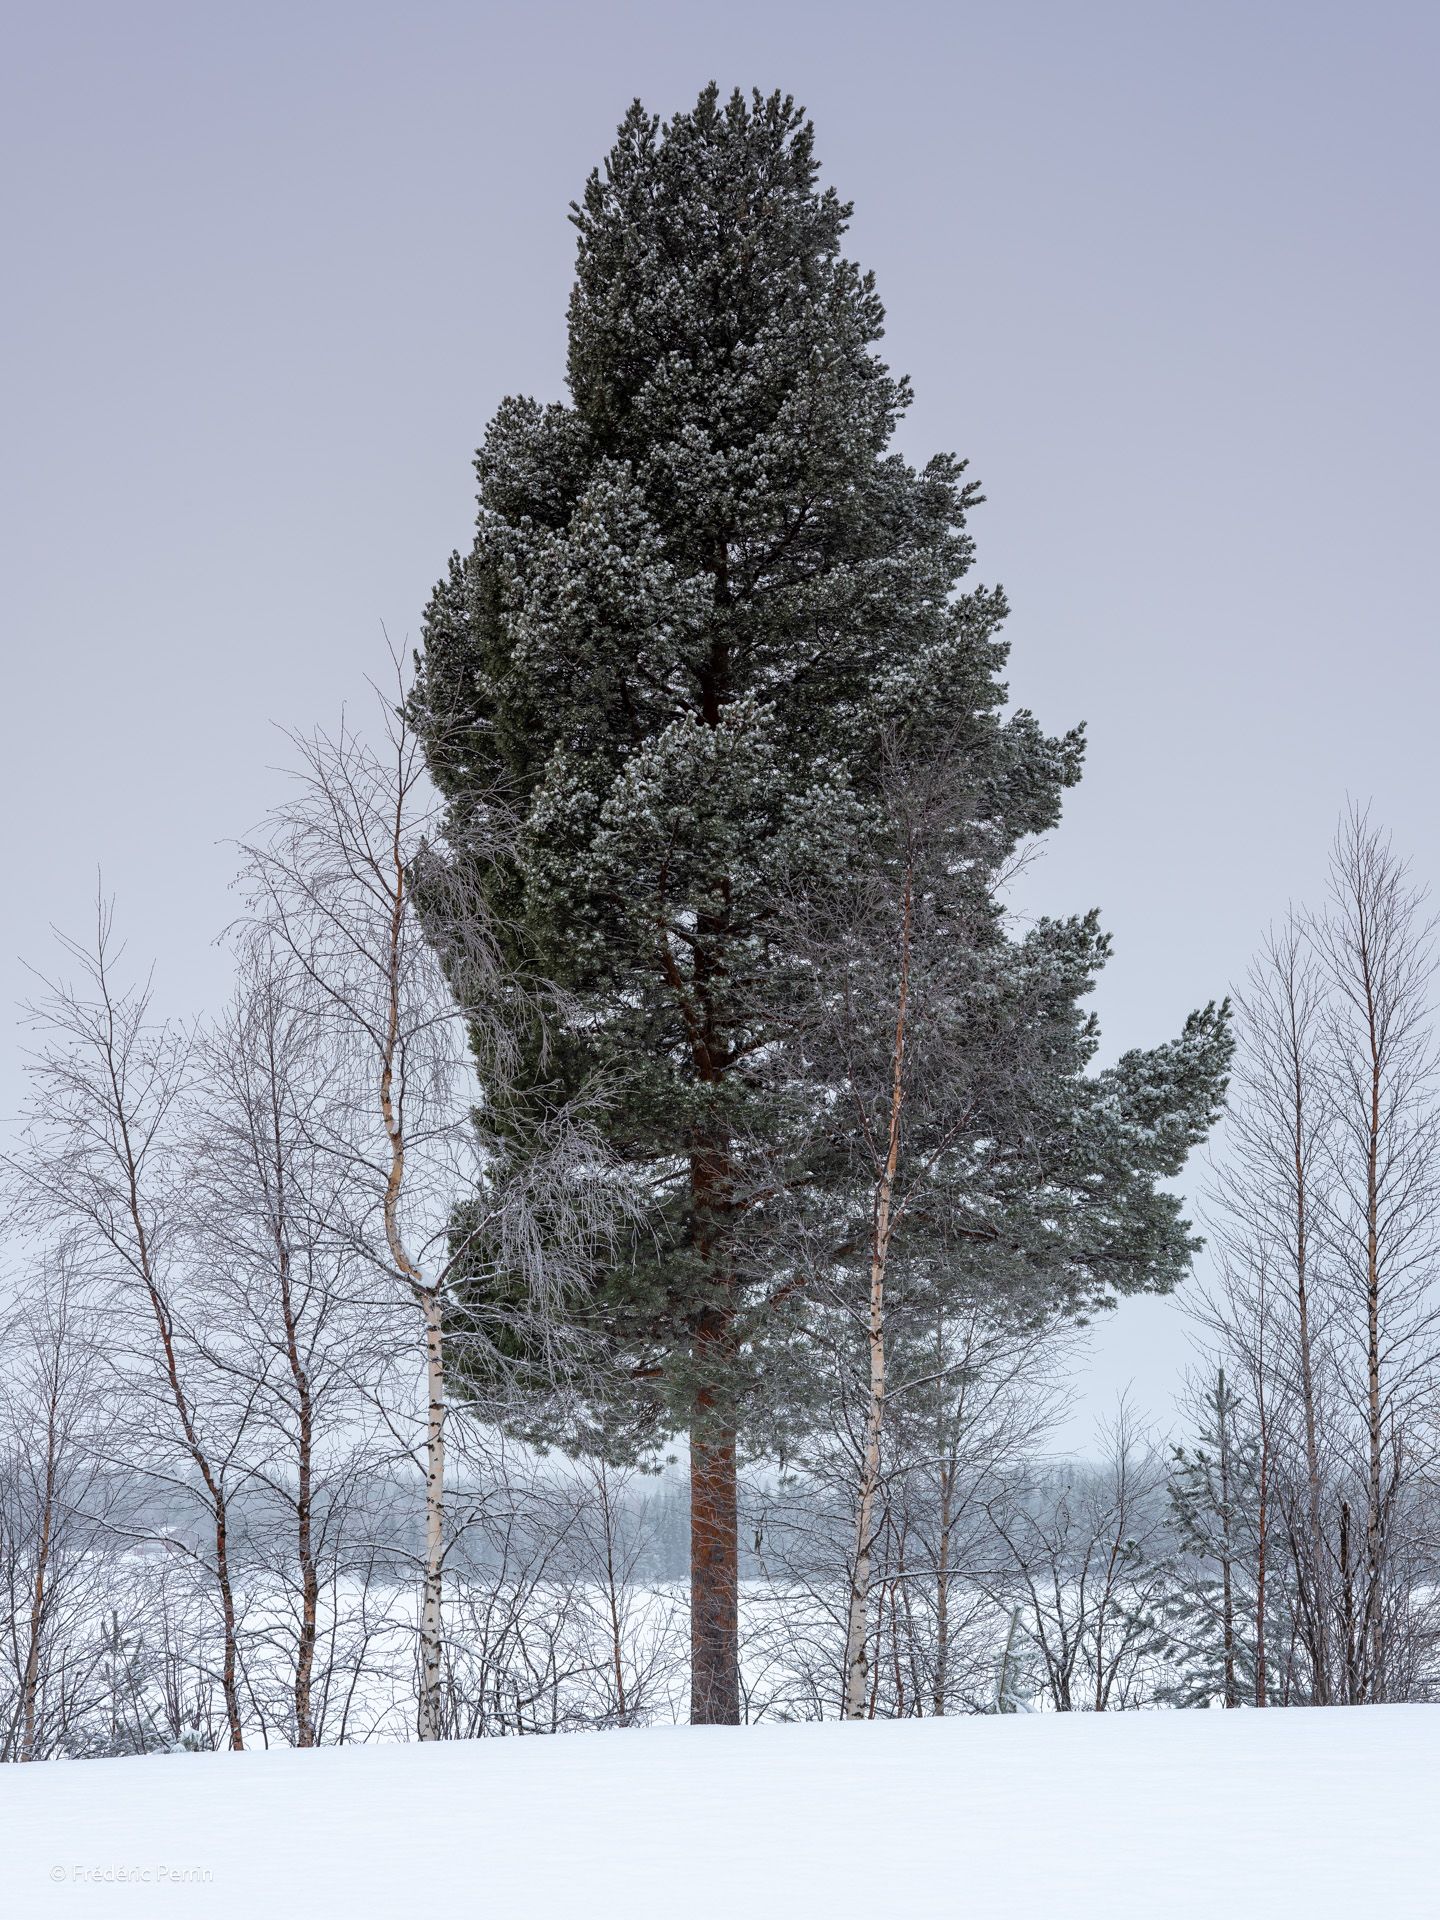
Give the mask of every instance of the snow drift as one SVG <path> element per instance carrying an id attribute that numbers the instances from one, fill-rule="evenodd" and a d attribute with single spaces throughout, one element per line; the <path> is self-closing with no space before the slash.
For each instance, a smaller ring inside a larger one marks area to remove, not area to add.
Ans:
<path id="1" fill-rule="evenodd" d="M 716 1729 L 671 1728 L 431 1746 L 378 1746 L 94 1761 L 0 1768 L 0 1910 L 11 1920 L 43 1915 L 141 1911 L 213 1916 L 392 1916 L 401 1911 L 638 1920 L 667 1916 L 807 1919 L 870 1914 L 1099 1920 L 1383 1915 L 1388 1920 L 1440 1913 L 1434 1821 L 1440 1798 L 1440 1708 L 1040 1716 Z"/>

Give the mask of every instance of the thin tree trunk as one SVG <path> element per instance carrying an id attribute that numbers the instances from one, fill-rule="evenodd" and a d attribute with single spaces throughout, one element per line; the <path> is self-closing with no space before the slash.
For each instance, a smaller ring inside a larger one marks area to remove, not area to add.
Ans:
<path id="1" fill-rule="evenodd" d="M 215 1526 L 217 1581 L 221 1595 L 223 1639 L 222 1687 L 232 1750 L 243 1750 L 244 1743 L 239 1698 L 237 1621 L 229 1562 L 228 1507 L 212 1483 L 212 1499 L 216 1499 Z"/>
<path id="2" fill-rule="evenodd" d="M 1260 1449 L 1257 1497 L 1257 1538 L 1255 1628 L 1255 1704 L 1258 1709 L 1268 1705 L 1267 1658 L 1267 1593 L 1269 1514 L 1270 1432 L 1262 1366 L 1257 1375 L 1257 1414 L 1259 1425 Z"/>
<path id="3" fill-rule="evenodd" d="M 1221 1520 L 1222 1618 L 1224 1677 L 1224 1708 L 1238 1708 L 1239 1700 L 1236 1682 L 1232 1566 L 1233 1557 L 1228 1438 L 1229 1412 L 1223 1367 L 1218 1374 L 1219 1458 L 1221 1481 Z"/>
<path id="4" fill-rule="evenodd" d="M 907 862 L 902 896 L 899 975 L 892 1056 L 885 1155 L 875 1190 L 871 1247 L 868 1323 L 869 1392 L 858 1493 L 844 1663 L 845 1681 L 844 1718 L 863 1718 L 866 1695 L 866 1629 L 886 1394 L 885 1288 L 901 1137 L 911 949 L 913 862 Z"/>
<path id="5" fill-rule="evenodd" d="M 1339 1554 L 1341 1582 L 1345 1669 L 1345 1699 L 1350 1704 L 1360 1704 L 1362 1691 L 1356 1630 L 1356 1614 L 1354 1596 L 1354 1580 L 1350 1542 L 1351 1512 L 1349 1501 L 1341 1501 L 1339 1521 Z"/>
<path id="6" fill-rule="evenodd" d="M 306 1371 L 299 1365 L 293 1325 L 287 1304 L 287 1336 L 299 1397 L 299 1423 L 297 1473 L 296 1550 L 301 1582 L 301 1619 L 297 1645 L 294 1695 L 298 1747 L 313 1746 L 316 1738 L 312 1700 L 314 1664 L 318 1637 L 319 1579 L 313 1544 L 313 1410 Z"/>
<path id="7" fill-rule="evenodd" d="M 420 1646 L 422 1668 L 417 1731 L 421 1740 L 439 1740 L 442 1736 L 441 1672 L 443 1647 L 444 1492 L 446 1389 L 440 1300 L 437 1290 L 429 1287 L 421 1295 L 425 1340 L 427 1396 L 424 1544 Z"/>
<path id="8" fill-rule="evenodd" d="M 166 1379 L 189 1455 L 201 1476 L 210 1505 L 215 1540 L 215 1569 L 222 1614 L 222 1689 L 232 1750 L 243 1750 L 244 1741 L 239 1696 L 236 1611 L 229 1562 L 228 1509 L 226 1495 L 200 1439 L 181 1379 L 172 1321 L 154 1266 L 141 1200 L 140 1167 L 131 1137 L 130 1115 L 121 1074 L 107 1044 L 106 1065 L 126 1184 L 126 1206 L 135 1238 L 135 1259 L 161 1342 Z"/>
<path id="9" fill-rule="evenodd" d="M 273 1224 L 280 1302 L 288 1368 L 296 1400 L 297 1435 L 296 1550 L 301 1589 L 301 1616 L 296 1652 L 294 1695 L 297 1747 L 308 1748 L 316 1743 L 312 1700 L 314 1664 L 318 1631 L 318 1574 L 313 1543 L 314 1406 L 309 1374 L 301 1353 L 298 1319 L 294 1302 L 287 1210 L 287 1170 L 281 1111 L 276 1095 L 277 1066 L 272 1049 L 269 1061 L 271 1176 L 275 1182 Z"/>
<path id="10" fill-rule="evenodd" d="M 886 1390 L 886 1355 L 884 1335 L 884 1255 L 877 1250 L 872 1255 L 868 1337 L 869 1355 L 869 1393 L 857 1503 L 851 1583 L 847 1615 L 844 1718 L 864 1718 L 867 1695 L 867 1628 L 868 1600 L 876 1526 L 875 1515 L 880 1479 L 881 1442 Z M 890 1190 L 887 1182 L 881 1202 L 881 1216 L 888 1229 Z"/>
<path id="11" fill-rule="evenodd" d="M 607 1473 L 602 1462 L 598 1477 L 604 1535 L 607 1608 L 610 1628 L 612 1669 L 616 1695 L 616 1716 L 619 1725 L 628 1725 L 628 1712 L 624 1673 L 622 1628 L 615 1556 L 614 1510 Z"/>
<path id="12" fill-rule="evenodd" d="M 425 1360 L 425 1452 L 424 1551 L 421 1586 L 420 1665 L 417 1735 L 424 1742 L 442 1738 L 443 1574 L 445 1503 L 446 1364 L 443 1340 L 443 1304 L 439 1288 L 426 1283 L 423 1272 L 406 1247 L 400 1221 L 400 1205 L 406 1178 L 407 1144 L 401 1101 L 396 1098 L 397 1065 L 404 1069 L 400 1046 L 402 956 L 405 933 L 407 875 L 402 847 L 403 796 L 397 795 L 393 820 L 388 922 L 386 1024 L 380 1059 L 379 1104 L 389 1148 L 389 1165 L 383 1203 L 384 1230 L 391 1259 L 414 1295 L 422 1317 Z"/>
<path id="13" fill-rule="evenodd" d="M 996 1713 L 1007 1713 L 1014 1710 L 1011 1698 L 1011 1676 L 1015 1643 L 1022 1610 L 1017 1606 L 1011 1609 L 996 1685 L 995 1708 Z"/>
<path id="14" fill-rule="evenodd" d="M 1431 1397 L 1423 1384 L 1434 1365 L 1436 1312 L 1430 1280 L 1440 1240 L 1440 1134 L 1434 1109 L 1440 1062 L 1431 1019 L 1436 926 L 1385 836 L 1371 827 L 1366 813 L 1352 807 L 1340 827 L 1331 858 L 1331 914 L 1315 930 L 1338 1002 L 1331 1022 L 1334 1063 L 1347 1108 L 1340 1170 L 1346 1207 L 1347 1267 L 1364 1323 L 1357 1331 L 1357 1409 L 1365 1431 L 1363 1546 L 1357 1517 L 1348 1549 L 1352 1699 L 1379 1703 L 1401 1689 L 1410 1600 L 1393 1613 L 1387 1599 L 1391 1538 L 1411 1422 L 1429 1418 Z"/>
<path id="15" fill-rule="evenodd" d="M 1309 1283 L 1309 1170 L 1306 1152 L 1306 1118 L 1309 1089 L 1308 1058 L 1298 1030 L 1293 950 L 1286 980 L 1295 1205 L 1295 1272 L 1298 1348 L 1305 1443 L 1308 1543 L 1311 1563 L 1310 1584 L 1313 1596 L 1312 1697 L 1317 1706 L 1330 1700 L 1329 1611 L 1319 1458 L 1317 1401 L 1310 1320 Z"/>
<path id="16" fill-rule="evenodd" d="M 949 1621 L 949 1585 L 951 1538 L 953 1527 L 954 1467 L 948 1459 L 941 1467 L 939 1532 L 937 1560 L 936 1630 L 936 1651 L 932 1711 L 938 1717 L 947 1713 L 950 1626 Z"/>
<path id="17" fill-rule="evenodd" d="M 1329 1633 L 1330 1626 L 1318 1441 L 1318 1425 L 1308 1297 L 1308 1199 L 1302 1155 L 1297 1145 L 1297 1240 L 1296 1285 L 1299 1353 L 1305 1441 L 1308 1537 L 1314 1616 L 1314 1644 L 1312 1648 L 1312 1696 L 1316 1705 L 1328 1704 L 1331 1696 Z"/>
<path id="18" fill-rule="evenodd" d="M 31 1763 L 35 1757 L 39 1670 L 55 1503 L 55 1462 L 56 1444 L 54 1391 L 52 1382 L 46 1430 L 46 1459 L 40 1533 L 29 1613 L 27 1646 L 22 1682 L 22 1736 L 20 1760 Z"/>
<path id="19" fill-rule="evenodd" d="M 140 1164 L 131 1135 L 131 1115 L 123 1075 L 113 1052 L 113 1018 L 104 1051 L 112 1114 L 116 1124 L 120 1159 L 126 1182 L 126 1210 L 135 1238 L 134 1263 L 143 1284 L 161 1343 L 166 1380 L 189 1455 L 205 1486 L 214 1528 L 216 1578 L 222 1613 L 222 1689 L 232 1750 L 244 1749 L 239 1693 L 236 1614 L 229 1562 L 228 1510 L 226 1496 L 194 1424 L 190 1404 L 182 1384 L 171 1316 L 155 1268 L 142 1204 Z M 110 1004 L 102 952 L 99 978 L 108 1011 Z"/>
<path id="20" fill-rule="evenodd" d="M 901 1648 L 901 1609 L 905 1608 L 905 1632 L 909 1630 L 908 1596 L 904 1574 L 904 1549 L 903 1535 L 897 1544 L 896 1576 L 889 1585 L 891 1628 L 891 1653 L 892 1675 L 895 1690 L 894 1710 L 896 1718 L 905 1717 L 905 1692 Z"/>
<path id="21" fill-rule="evenodd" d="M 190 1458 L 200 1473 L 210 1505 L 215 1547 L 215 1575 L 221 1603 L 222 1631 L 222 1689 L 232 1750 L 243 1750 L 244 1743 L 239 1692 L 237 1619 L 229 1559 L 228 1499 L 200 1439 L 181 1380 L 172 1320 L 152 1270 L 148 1239 L 139 1210 L 138 1176 L 131 1160 L 131 1212 L 137 1235 L 140 1267 L 161 1342 L 166 1378 Z M 121 1124 L 128 1156 L 129 1152 L 128 1130 Z"/>
<path id="22" fill-rule="evenodd" d="M 1370 1003 L 1371 1065 L 1368 1123 L 1366 1216 L 1367 1412 L 1368 1468 L 1366 1530 L 1366 1587 L 1365 1610 L 1368 1645 L 1368 1696 L 1373 1702 L 1385 1699 L 1383 1625 L 1380 1615 L 1383 1550 L 1383 1422 L 1381 1384 L 1380 1333 L 1379 1187 L 1378 1168 L 1381 1126 L 1380 1054 L 1375 1041 L 1374 1002 Z"/>

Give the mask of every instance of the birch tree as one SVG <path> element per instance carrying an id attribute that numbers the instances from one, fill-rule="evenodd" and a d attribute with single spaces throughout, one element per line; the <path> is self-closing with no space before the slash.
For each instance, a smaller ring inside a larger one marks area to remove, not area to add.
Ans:
<path id="1" fill-rule="evenodd" d="M 44 992 L 29 1013 L 40 1040 L 27 1061 L 32 1088 L 20 1148 L 7 1159 L 21 1224 L 36 1234 L 61 1233 L 94 1284 L 107 1312 L 109 1448 L 161 1487 L 197 1505 L 202 1516 L 199 1546 L 170 1533 L 173 1550 L 193 1555 L 215 1599 L 221 1630 L 221 1679 L 229 1744 L 244 1746 L 239 1607 L 233 1554 L 232 1509 L 245 1475 L 242 1443 L 248 1412 L 245 1393 L 230 1395 L 212 1367 L 201 1313 L 186 1283 L 194 1223 L 182 1174 L 184 1102 L 194 1069 L 192 1036 L 153 1015 L 151 982 L 124 984 L 111 907 L 101 899 L 90 945 L 60 938 L 72 975 L 43 981 Z"/>
<path id="2" fill-rule="evenodd" d="M 1169 1550 L 1163 1503 L 1166 1469 L 1152 1437 L 1123 1398 L 1113 1419 L 1101 1429 L 1102 1459 L 1095 1467 L 1073 1461 L 1047 1469 L 1041 1462 L 989 1504 L 995 1557 L 984 1584 L 997 1605 L 1011 1612 L 1018 1606 L 1018 1629 L 1042 1676 L 1051 1703 L 1057 1711 L 1101 1711 L 1138 1704 L 1151 1682 L 1159 1641 L 1155 1614 L 1167 1586 Z"/>
<path id="3" fill-rule="evenodd" d="M 505 1096 L 524 1044 L 543 1023 L 543 992 L 506 966 L 485 892 L 475 882 L 477 847 L 464 864 L 447 857 L 418 739 L 407 723 L 405 688 L 398 683 L 373 747 L 348 725 L 293 740 L 299 763 L 292 794 L 244 851 L 249 933 L 284 953 L 327 1030 L 333 1077 L 324 1143 L 354 1200 L 358 1247 L 385 1288 L 378 1309 L 405 1299 L 414 1310 L 423 1360 L 423 1421 L 416 1452 L 423 1480 L 423 1547 L 420 1567 L 418 1729 L 422 1741 L 441 1737 L 444 1571 L 447 1552 L 446 1460 L 451 1428 L 450 1354 L 456 1340 L 484 1348 L 466 1393 L 525 1325 L 522 1343 L 533 1366 L 562 1370 L 554 1306 L 582 1278 L 595 1243 L 614 1216 L 617 1191 L 573 1107 L 552 1116 L 542 1147 L 517 1160 L 506 1134 Z M 452 1315 L 454 1283 L 463 1275 L 470 1289 L 463 1330 Z"/>
<path id="4" fill-rule="evenodd" d="M 846 1632 L 844 1714 L 857 1718 L 868 1709 L 866 1608 L 883 1501 L 885 1435 L 892 1408 L 966 1368 L 964 1351 L 934 1353 L 934 1328 L 963 1325 L 976 1310 L 991 1327 L 1041 1329 L 1109 1303 L 1119 1292 L 1169 1288 L 1186 1269 L 1193 1243 L 1174 1196 L 1155 1191 L 1157 1177 L 1176 1174 L 1215 1116 L 1230 1052 L 1226 1009 L 1212 1006 L 1192 1016 L 1179 1043 L 1126 1055 L 1113 1067 L 1089 1074 L 1098 1032 L 1080 1006 L 1109 950 L 1095 916 L 1013 930 L 1002 897 L 1017 849 L 987 782 L 975 780 L 962 739 L 927 736 L 923 757 L 911 741 L 893 739 L 866 854 L 827 887 L 801 896 L 787 927 L 787 947 L 802 958 L 780 1070 L 794 1099 L 814 1101 L 816 1138 L 803 1178 L 789 1183 L 814 1337 L 839 1356 L 849 1334 L 864 1356 L 858 1390 L 840 1367 L 842 1397 L 856 1409 L 853 1548 Z"/>
<path id="5" fill-rule="evenodd" d="M 104 1694 L 103 1657 L 97 1626 L 103 1601 L 113 1592 L 117 1573 L 116 1538 L 107 1528 L 117 1497 L 96 1450 L 98 1363 L 95 1322 L 87 1307 L 83 1279 L 65 1248 L 50 1248 L 33 1262 L 31 1288 L 3 1325 L 5 1368 L 0 1381 L 0 1759 L 29 1762 L 84 1750 L 85 1735 Z"/>
<path id="6" fill-rule="evenodd" d="M 1307 1655 L 1309 1696 L 1319 1705 L 1332 1699 L 1332 1553 L 1329 1535 L 1334 1478 L 1335 1294 L 1326 1254 L 1325 1230 L 1330 1206 L 1330 1136 L 1335 1108 L 1325 1060 L 1327 984 L 1302 916 L 1292 912 L 1267 938 L 1237 998 L 1237 1057 L 1227 1109 L 1224 1159 L 1215 1179 L 1211 1212 L 1220 1257 L 1215 1280 L 1195 1302 L 1198 1315 L 1245 1373 L 1263 1435 L 1268 1490 L 1273 1477 L 1276 1501 L 1286 1509 L 1296 1617 Z"/>
<path id="7" fill-rule="evenodd" d="M 378 1316 L 356 1252 L 347 1162 L 332 1151 L 348 1116 L 336 1109 L 334 1032 L 290 958 L 262 938 L 239 943 L 235 989 L 227 1012 L 201 1031 L 196 1050 L 197 1073 L 188 1104 L 187 1181 L 198 1205 L 197 1241 L 212 1307 L 227 1335 L 216 1356 L 251 1403 L 249 1549 L 284 1596 L 286 1625 L 266 1629 L 272 1656 L 283 1649 L 290 1676 L 289 1737 L 302 1747 L 317 1742 L 327 1681 L 322 1643 L 323 1612 L 336 1604 L 336 1586 L 360 1545 L 359 1487 L 383 1460 L 372 1402 L 396 1316 Z"/>
<path id="8" fill-rule="evenodd" d="M 1360 1434 L 1363 1552 L 1356 1554 L 1347 1518 L 1344 1578 L 1347 1693 L 1351 1699 L 1386 1700 L 1395 1682 L 1390 1670 L 1391 1609 L 1405 1601 L 1390 1588 L 1390 1560 L 1396 1526 L 1414 1487 L 1432 1460 L 1433 1400 L 1440 1378 L 1440 1297 L 1435 1286 L 1440 1237 L 1440 1063 L 1433 1032 L 1434 920 L 1407 867 L 1365 811 L 1352 808 L 1342 822 L 1331 854 L 1329 911 L 1315 923 L 1314 938 L 1329 986 L 1325 1059 L 1335 1117 L 1329 1139 L 1330 1188 L 1324 1228 L 1336 1269 L 1340 1309 L 1358 1365 L 1344 1372 Z"/>

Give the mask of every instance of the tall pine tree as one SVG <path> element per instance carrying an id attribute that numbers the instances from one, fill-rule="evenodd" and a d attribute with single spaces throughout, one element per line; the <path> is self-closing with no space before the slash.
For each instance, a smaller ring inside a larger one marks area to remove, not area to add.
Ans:
<path id="1" fill-rule="evenodd" d="M 478 454 L 479 518 L 473 550 L 453 559 L 429 606 L 416 711 L 460 847 L 497 807 L 520 823 L 488 883 L 523 955 L 566 989 L 571 1015 L 537 1075 L 532 1120 L 542 1121 L 547 1093 L 604 1077 L 608 1142 L 651 1196 L 650 1230 L 600 1277 L 585 1309 L 617 1361 L 610 1416 L 640 1433 L 689 1432 L 691 1469 L 693 1718 L 738 1719 L 736 1448 L 769 1401 L 796 1392 L 804 1293 L 766 1235 L 767 1207 L 793 1092 L 775 1071 L 792 896 L 821 888 L 871 847 L 883 770 L 898 738 L 918 758 L 940 741 L 963 768 L 991 873 L 1022 838 L 1050 828 L 1081 763 L 1079 734 L 1050 740 L 1024 711 L 1006 716 L 999 590 L 961 587 L 973 559 L 966 518 L 979 495 L 950 455 L 913 468 L 890 447 L 910 392 L 875 353 L 884 315 L 872 280 L 840 253 L 850 209 L 818 182 L 811 125 L 788 97 L 720 98 L 714 86 L 665 126 L 636 103 L 573 214 L 580 245 L 569 317 L 568 404 L 504 401 Z M 1102 1099 L 1103 1153 L 1083 1175 L 1134 1227 L 1120 1286 L 1169 1285 L 1189 1249 L 1174 1203 L 1154 1190 L 1156 1131 L 1182 1154 L 1212 1109 L 1227 1057 L 1223 1017 L 1206 1015 L 1185 1044 L 1186 1072 L 1138 1064 L 1132 1109 Z"/>

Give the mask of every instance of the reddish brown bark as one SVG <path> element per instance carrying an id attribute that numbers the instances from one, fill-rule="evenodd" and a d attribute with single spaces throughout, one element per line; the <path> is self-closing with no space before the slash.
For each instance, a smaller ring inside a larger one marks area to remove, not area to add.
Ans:
<path id="1" fill-rule="evenodd" d="M 701 1428 L 691 1438 L 691 1579 L 692 1723 L 738 1725 L 740 1720 L 738 1644 L 738 1532 L 736 1449 L 734 1432 L 707 1433 Z"/>
<path id="2" fill-rule="evenodd" d="M 694 1244 L 706 1269 L 715 1302 L 700 1315 L 692 1353 L 699 1383 L 690 1435 L 691 1479 L 691 1723 L 739 1725 L 740 1721 L 738 1589 L 738 1497 L 736 1439 L 733 1418 L 726 1418 L 720 1402 L 734 1358 L 734 1283 L 725 1234 L 730 1221 L 731 1171 L 724 1149 L 711 1145 L 693 1155 L 691 1167 Z M 713 1074 L 714 1051 L 707 1051 L 700 1064 L 707 1077 Z"/>

